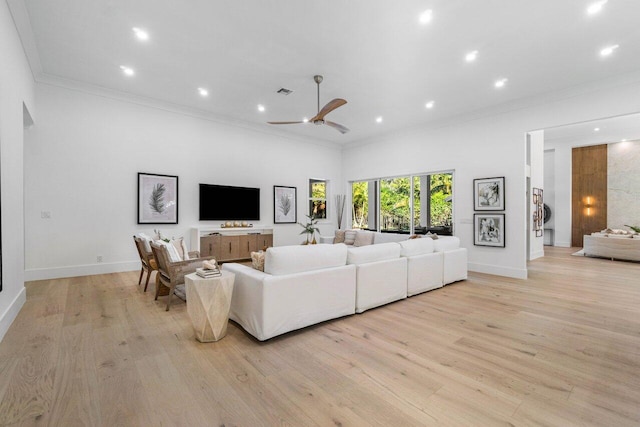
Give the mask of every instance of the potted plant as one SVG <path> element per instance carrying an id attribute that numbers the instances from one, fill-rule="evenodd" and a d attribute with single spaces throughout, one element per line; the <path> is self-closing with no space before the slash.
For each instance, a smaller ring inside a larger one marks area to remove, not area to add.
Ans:
<path id="1" fill-rule="evenodd" d="M 307 234 L 306 241 L 302 244 L 316 244 L 315 236 L 315 232 L 319 232 L 319 228 L 316 225 L 318 221 L 313 215 L 306 215 L 309 221 L 305 224 L 299 222 L 298 224 L 303 227 L 303 231 L 299 234 Z"/>

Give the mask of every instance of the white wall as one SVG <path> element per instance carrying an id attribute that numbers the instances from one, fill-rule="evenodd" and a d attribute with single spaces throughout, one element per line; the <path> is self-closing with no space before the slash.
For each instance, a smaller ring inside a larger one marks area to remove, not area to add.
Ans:
<path id="1" fill-rule="evenodd" d="M 2 279 L 3 289 L 0 293 L 0 340 L 2 339 L 26 299 L 24 284 L 24 238 L 23 201 L 23 108 L 33 113 L 33 79 L 16 30 L 6 2 L 0 0 L 0 50 L 1 54 L 0 77 L 0 173 L 2 220 Z"/>
<path id="2" fill-rule="evenodd" d="M 608 145 L 608 159 L 607 210 L 607 224 L 609 228 L 630 230 L 626 225 L 640 227 L 640 141 L 627 141 Z"/>
<path id="3" fill-rule="evenodd" d="M 544 191 L 544 130 L 530 132 L 530 142 L 529 146 L 530 152 L 530 186 L 528 194 L 530 195 L 528 199 L 529 208 L 528 217 L 529 241 L 529 259 L 532 260 L 544 256 L 544 236 L 536 236 L 536 231 L 534 231 L 533 214 L 536 209 L 536 205 L 534 205 L 532 200 L 533 188 L 543 189 L 543 200 L 545 196 Z"/>
<path id="4" fill-rule="evenodd" d="M 556 94 L 556 100 L 550 94 L 524 105 L 514 106 L 513 110 L 491 115 L 487 112 L 481 117 L 463 117 L 439 127 L 420 127 L 400 133 L 383 135 L 365 145 L 354 146 L 345 150 L 343 161 L 345 165 L 358 165 L 358 167 L 345 167 L 345 181 L 356 180 L 408 173 L 455 169 L 455 193 L 454 198 L 455 234 L 461 238 L 462 245 L 469 249 L 469 270 L 525 278 L 527 274 L 526 257 L 526 219 L 525 136 L 527 132 L 561 125 L 640 111 L 640 84 L 635 76 L 635 80 L 608 82 L 606 86 L 585 88 L 569 93 Z M 473 225 L 472 184 L 473 178 L 506 176 L 506 248 L 473 247 Z"/>
<path id="5" fill-rule="evenodd" d="M 219 225 L 220 221 L 198 222 L 198 183 L 261 187 L 261 220 L 255 224 L 273 225 L 273 185 L 297 186 L 297 221 L 305 221 L 308 178 L 330 179 L 330 194 L 343 192 L 341 154 L 339 147 L 321 145 L 300 139 L 288 139 L 266 133 L 73 90 L 39 83 L 36 87 L 36 101 L 39 113 L 37 126 L 29 133 L 25 159 L 26 280 L 138 269 L 139 261 L 131 236 L 138 231 L 160 229 L 167 235 L 189 239 L 189 228 L 198 225 Z M 179 179 L 179 225 L 137 225 L 137 172 L 177 175 Z M 302 229 L 298 224 L 275 225 L 274 245 L 299 244 L 304 238 L 299 234 Z M 329 206 L 332 223 L 321 225 L 323 232 L 332 232 L 335 226 L 334 208 Z M 50 212 L 51 219 L 41 219 L 41 212 Z M 96 263 L 97 255 L 103 256 L 103 264 Z"/>

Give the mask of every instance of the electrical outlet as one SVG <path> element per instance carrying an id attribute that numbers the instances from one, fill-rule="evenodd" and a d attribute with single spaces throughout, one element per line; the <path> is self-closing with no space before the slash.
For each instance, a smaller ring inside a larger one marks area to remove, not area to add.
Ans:
<path id="1" fill-rule="evenodd" d="M 103 261 L 103 257 L 100 255 L 98 255 L 97 258 L 97 262 L 100 263 Z"/>
<path id="2" fill-rule="evenodd" d="M 51 212 L 49 211 L 41 211 L 41 218 L 44 219 L 50 219 L 51 217 Z"/>

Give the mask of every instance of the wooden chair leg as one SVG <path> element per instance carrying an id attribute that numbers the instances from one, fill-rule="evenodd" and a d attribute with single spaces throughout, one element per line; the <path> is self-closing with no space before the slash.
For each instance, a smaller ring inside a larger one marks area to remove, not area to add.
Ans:
<path id="1" fill-rule="evenodd" d="M 175 289 L 175 283 L 172 283 L 170 289 L 167 301 L 166 311 L 169 311 L 172 297 Z"/>
<path id="2" fill-rule="evenodd" d="M 147 290 L 148 285 L 152 271 L 153 270 L 148 270 L 147 272 L 147 276 L 144 289 L 144 292 L 148 291 Z"/>
<path id="3" fill-rule="evenodd" d="M 144 271 L 144 267 L 142 267 L 141 270 L 140 274 L 139 279 L 138 285 L 140 285 L 142 281 L 142 276 Z"/>
<path id="4" fill-rule="evenodd" d="M 159 299 L 158 298 L 161 284 L 160 276 L 159 272 L 156 272 L 156 285 L 155 300 Z"/>

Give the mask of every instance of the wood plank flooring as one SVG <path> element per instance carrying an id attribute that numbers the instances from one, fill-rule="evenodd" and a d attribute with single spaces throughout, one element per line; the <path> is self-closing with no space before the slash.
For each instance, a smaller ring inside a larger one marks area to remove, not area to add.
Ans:
<path id="1" fill-rule="evenodd" d="M 183 301 L 176 300 L 169 313 L 164 311 L 164 297 L 154 302 L 152 285 L 146 294 L 137 286 L 138 272 L 112 274 L 26 283 L 28 300 L 0 345 L 0 425 L 97 426 L 595 426 L 640 426 L 640 264 L 571 256 L 576 249 L 546 248 L 544 258 L 531 262 L 528 281 L 471 273 L 467 280 L 362 313 L 296 331 L 261 343 L 230 321 L 227 336 L 217 343 L 197 343 Z"/>

